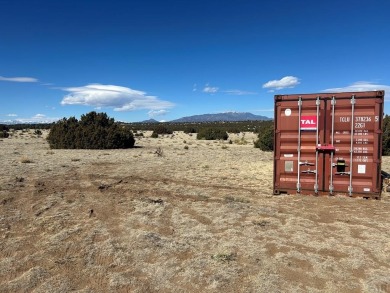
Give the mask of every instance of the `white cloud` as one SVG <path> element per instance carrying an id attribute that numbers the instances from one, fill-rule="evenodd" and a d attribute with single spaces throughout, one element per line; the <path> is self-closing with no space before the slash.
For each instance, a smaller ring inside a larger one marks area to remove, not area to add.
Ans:
<path id="1" fill-rule="evenodd" d="M 218 92 L 219 88 L 217 87 L 212 87 L 208 85 L 210 84 L 206 84 L 204 88 L 203 87 L 203 92 L 206 93 L 210 93 L 212 94 Z"/>
<path id="2" fill-rule="evenodd" d="M 279 80 L 272 80 L 265 83 L 262 87 L 265 88 L 275 89 L 278 90 L 286 88 L 292 88 L 300 84 L 300 82 L 298 78 L 293 76 L 286 76 Z"/>
<path id="3" fill-rule="evenodd" d="M 154 117 L 166 115 L 168 112 L 167 110 L 163 109 L 159 110 L 151 110 L 148 112 L 148 116 L 152 118 Z"/>
<path id="4" fill-rule="evenodd" d="M 239 90 L 227 90 L 223 92 L 226 93 L 230 95 L 255 95 L 258 93 L 254 92 Z"/>
<path id="5" fill-rule="evenodd" d="M 46 118 L 46 115 L 42 114 L 37 114 L 32 117 L 34 119 L 41 119 Z"/>
<path id="6" fill-rule="evenodd" d="M 97 108 L 114 108 L 114 111 L 130 111 L 142 109 L 157 110 L 171 108 L 175 105 L 168 101 L 161 100 L 154 96 L 149 96 L 144 92 L 125 87 L 113 85 L 91 84 L 81 87 L 75 87 L 63 88 L 63 90 L 69 92 L 69 94 L 65 96 L 61 102 L 62 105 L 80 105 L 91 106 Z"/>
<path id="7" fill-rule="evenodd" d="M 19 115 L 15 114 L 8 114 L 5 116 L 12 117 L 16 117 Z"/>
<path id="8" fill-rule="evenodd" d="M 371 82 L 359 81 L 345 87 L 335 88 L 330 88 L 323 91 L 326 92 L 354 92 L 369 91 L 384 90 L 388 92 L 390 92 L 390 87 L 389 85 L 385 85 L 375 84 Z"/>
<path id="9" fill-rule="evenodd" d="M 18 82 L 38 82 L 38 79 L 30 77 L 6 77 L 0 76 L 0 81 Z"/>

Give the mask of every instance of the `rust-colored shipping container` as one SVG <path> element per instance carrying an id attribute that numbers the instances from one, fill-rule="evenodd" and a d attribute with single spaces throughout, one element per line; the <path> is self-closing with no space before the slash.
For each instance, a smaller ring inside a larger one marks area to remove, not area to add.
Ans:
<path id="1" fill-rule="evenodd" d="M 319 195 L 337 195 L 341 194 L 349 196 L 380 199 L 382 186 L 381 171 L 382 135 L 383 108 L 384 104 L 384 91 L 370 91 L 364 92 L 326 93 L 294 95 L 275 95 L 275 129 L 274 152 L 274 194 L 288 193 L 293 194 L 297 193 Z"/>

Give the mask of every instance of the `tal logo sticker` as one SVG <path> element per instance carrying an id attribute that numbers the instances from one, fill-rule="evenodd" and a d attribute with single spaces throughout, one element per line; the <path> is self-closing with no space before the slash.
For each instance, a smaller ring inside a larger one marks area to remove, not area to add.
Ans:
<path id="1" fill-rule="evenodd" d="M 317 116 L 301 116 L 300 125 L 301 130 L 317 130 Z"/>

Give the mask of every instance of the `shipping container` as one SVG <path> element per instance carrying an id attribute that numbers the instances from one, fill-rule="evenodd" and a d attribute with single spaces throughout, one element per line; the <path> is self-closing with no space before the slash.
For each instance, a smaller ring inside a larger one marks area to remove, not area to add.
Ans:
<path id="1" fill-rule="evenodd" d="M 382 138 L 382 131 L 384 99 L 384 91 L 370 91 L 368 92 L 357 92 L 281 95 L 275 95 L 274 164 L 274 194 L 286 193 L 291 194 L 332 195 L 345 195 L 354 197 L 373 198 L 380 199 L 382 187 L 381 168 Z"/>

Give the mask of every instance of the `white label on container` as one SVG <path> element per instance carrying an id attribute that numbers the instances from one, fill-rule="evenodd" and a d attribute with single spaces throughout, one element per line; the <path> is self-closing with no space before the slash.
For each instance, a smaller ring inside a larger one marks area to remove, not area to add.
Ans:
<path id="1" fill-rule="evenodd" d="M 285 109 L 285 116 L 290 116 L 292 112 L 291 109 L 287 108 L 289 109 Z"/>
<path id="2" fill-rule="evenodd" d="M 293 161 L 285 161 L 285 172 L 293 172 Z"/>
<path id="3" fill-rule="evenodd" d="M 364 188 L 363 191 L 366 192 L 370 192 L 370 188 Z"/>
<path id="4" fill-rule="evenodd" d="M 293 154 L 284 154 L 284 157 L 289 157 L 287 158 L 293 157 Z"/>
<path id="5" fill-rule="evenodd" d="M 358 165 L 358 174 L 366 174 L 366 165 Z"/>

